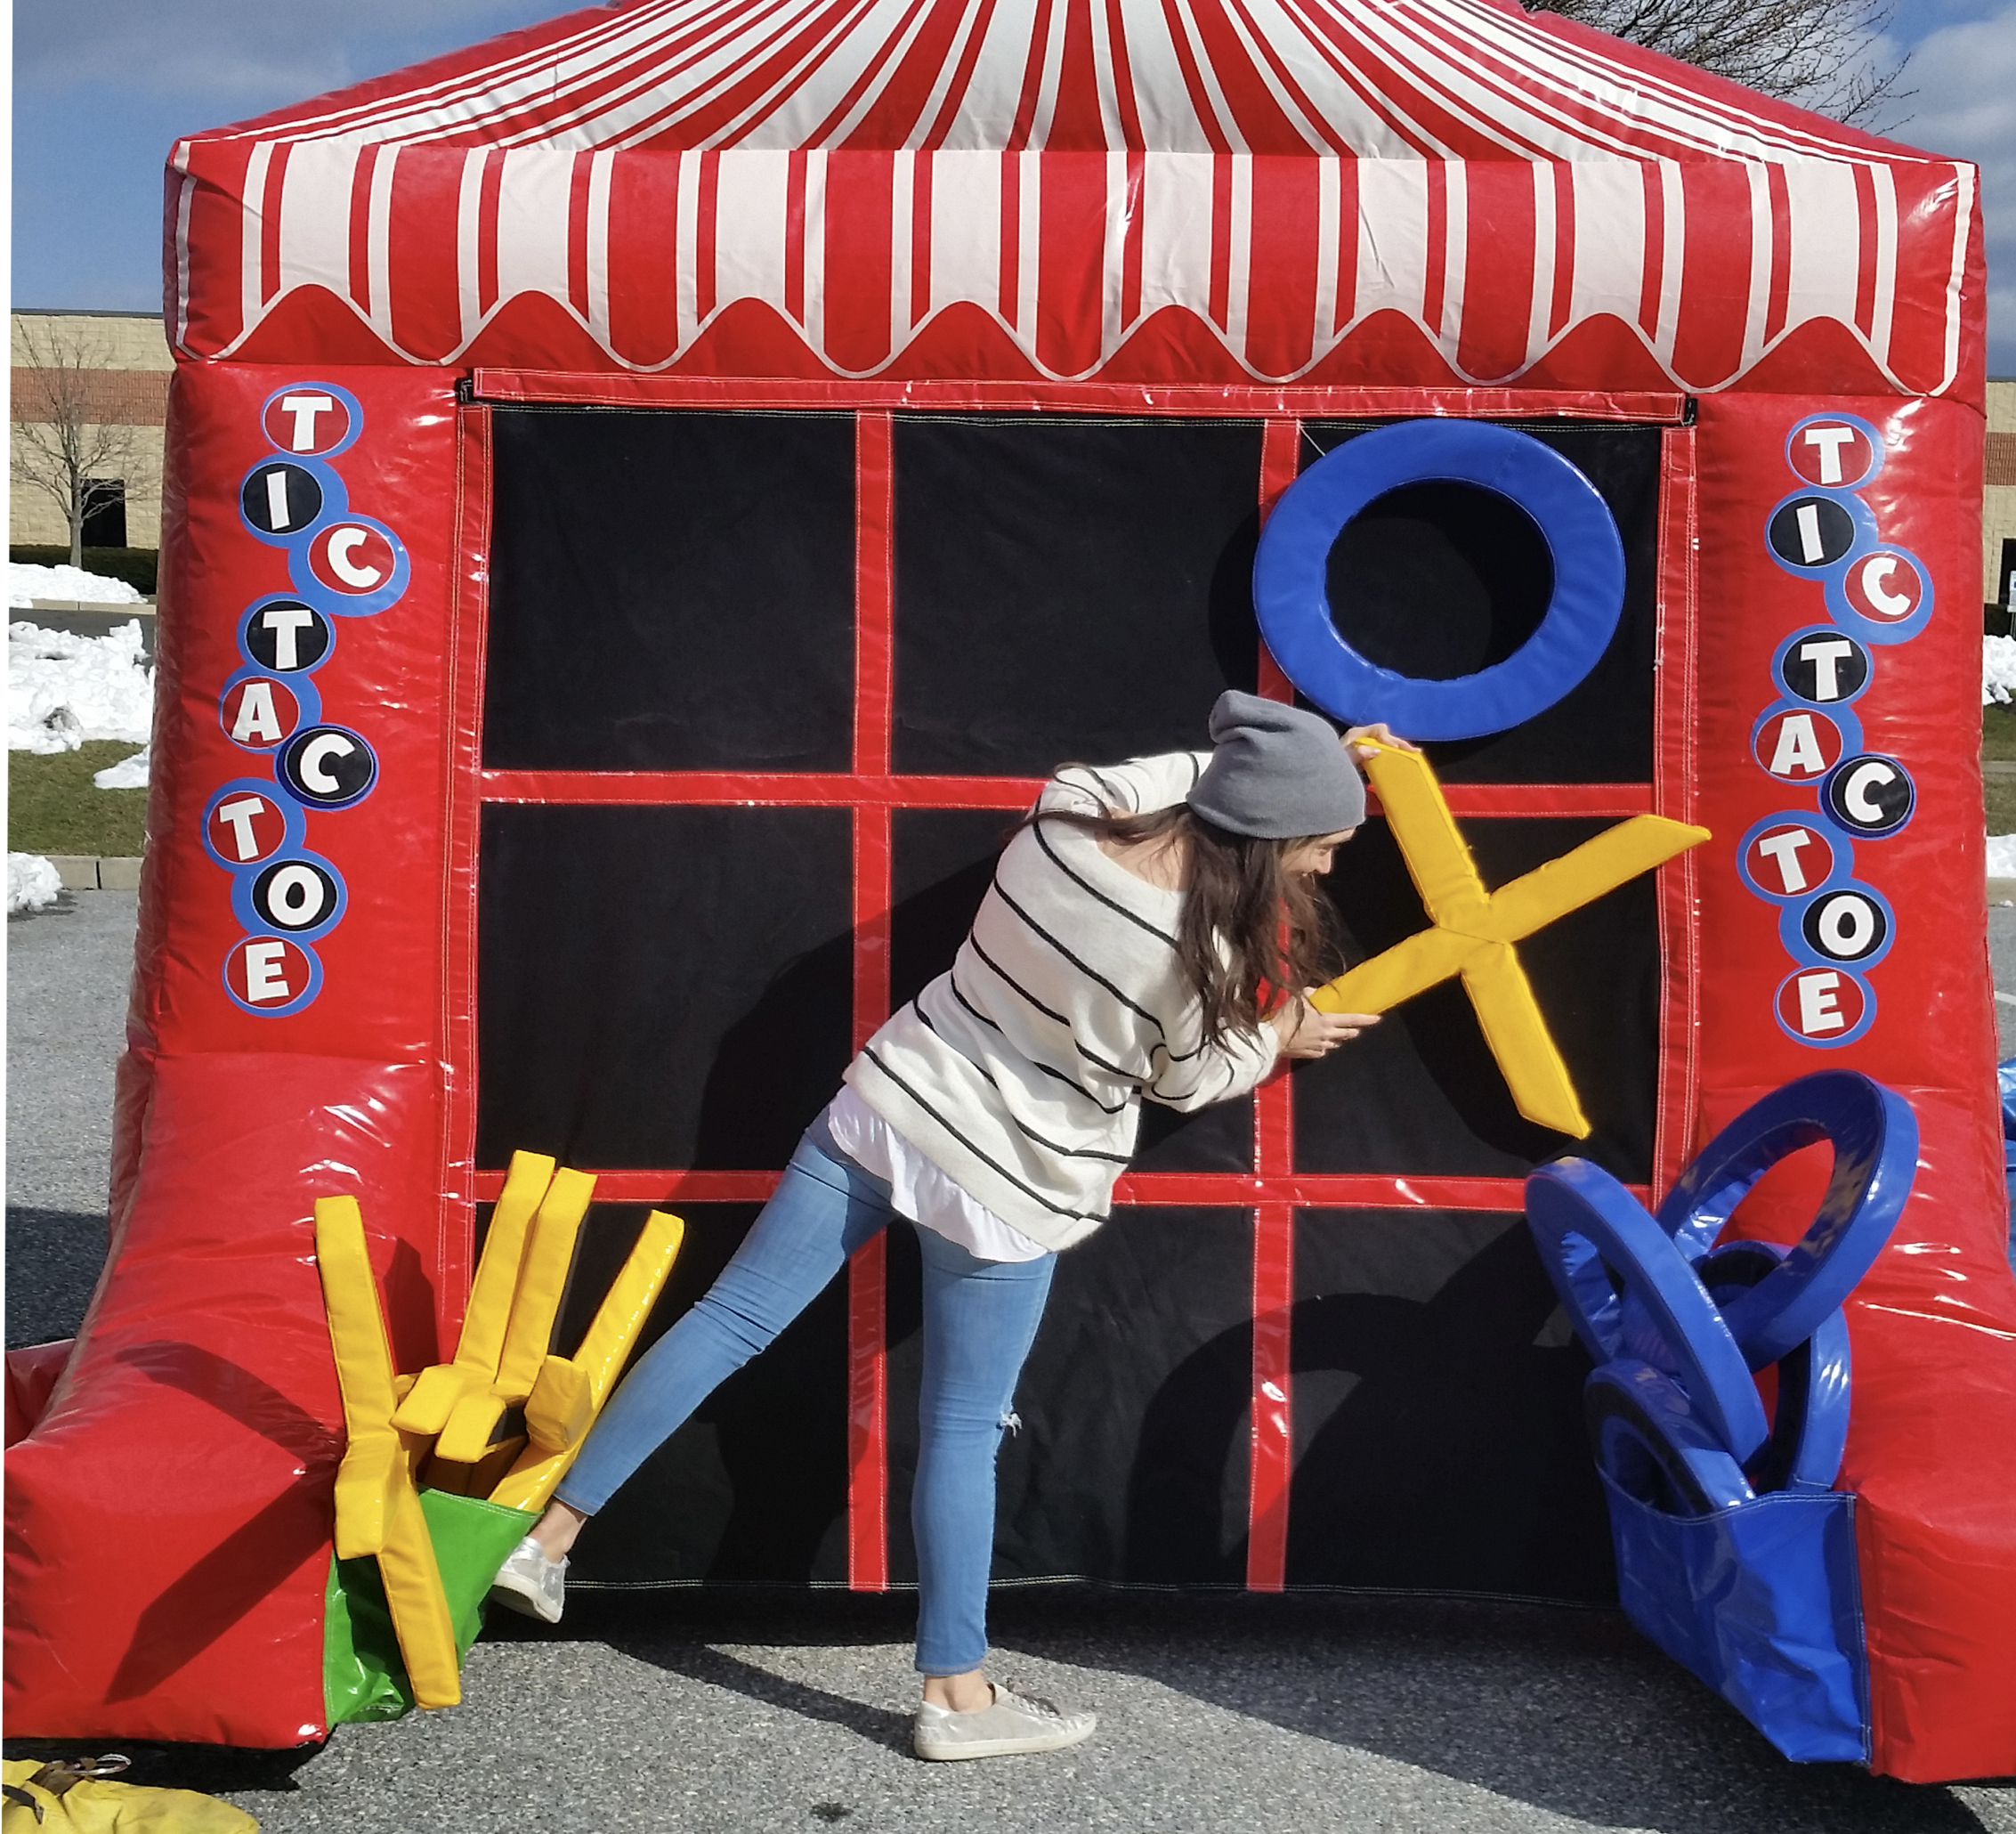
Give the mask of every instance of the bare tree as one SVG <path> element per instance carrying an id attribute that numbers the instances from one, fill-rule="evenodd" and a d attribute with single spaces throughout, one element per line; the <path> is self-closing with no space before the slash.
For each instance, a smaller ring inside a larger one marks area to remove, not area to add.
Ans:
<path id="1" fill-rule="evenodd" d="M 113 369 L 109 350 L 87 330 L 61 320 L 19 316 L 13 324 L 14 354 L 10 471 L 17 484 L 43 493 L 53 501 L 69 523 L 71 565 L 82 567 L 84 525 L 93 512 L 152 485 L 157 467 L 143 394 L 151 375 Z"/>
<path id="2" fill-rule="evenodd" d="M 1887 105 L 1905 100 L 1896 87 L 1903 65 L 1882 69 L 1874 59 L 1879 42 L 1895 13 L 1895 0 L 1541 0 L 1528 11 L 1551 12 L 1695 65 L 1767 94 L 1864 126 Z"/>

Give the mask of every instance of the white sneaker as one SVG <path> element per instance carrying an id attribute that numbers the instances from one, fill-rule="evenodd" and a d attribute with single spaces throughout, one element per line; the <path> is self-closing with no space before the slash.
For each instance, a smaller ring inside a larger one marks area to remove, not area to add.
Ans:
<path id="1" fill-rule="evenodd" d="M 994 1684 L 992 1704 L 983 1709 L 960 1713 L 928 1703 L 921 1704 L 913 1726 L 913 1749 L 918 1757 L 934 1760 L 955 1760 L 1047 1751 L 1076 1745 L 1090 1736 L 1097 1724 L 1097 1716 L 1089 1712 L 1063 1712 L 1048 1700 L 1017 1695 L 1003 1685 Z"/>
<path id="2" fill-rule="evenodd" d="M 528 1535 L 517 1546 L 497 1573 L 489 1599 L 509 1609 L 551 1624 L 559 1622 L 563 1613 L 565 1575 L 569 1562 L 564 1557 L 556 1562 L 548 1559 L 536 1541 Z"/>

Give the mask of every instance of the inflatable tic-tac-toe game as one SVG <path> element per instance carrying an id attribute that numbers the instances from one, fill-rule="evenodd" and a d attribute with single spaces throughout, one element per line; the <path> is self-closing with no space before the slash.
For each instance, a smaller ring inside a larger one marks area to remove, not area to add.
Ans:
<path id="1" fill-rule="evenodd" d="M 1423 741 L 1372 761 L 1375 812 L 1329 882 L 1357 992 L 1390 1017 L 1353 1047 L 1194 1116 L 1149 1111 L 1111 1225 L 1064 1256 L 1003 1456 L 997 1578 L 1247 1589 L 1356 1588 L 1613 1602 L 1797 1756 L 1927 1780 L 2016 1771 L 2016 1328 L 1984 947 L 1974 580 L 1983 442 L 1983 264 L 1973 171 L 1783 106 L 1576 27 L 1485 0 L 828 7 L 646 0 L 586 12 L 173 149 L 166 190 L 166 315 L 174 352 L 153 797 L 106 1270 L 78 1336 L 10 1370 L 7 1680 L 11 1733 L 292 1745 L 354 1716 L 336 1676 L 390 1608 L 420 1704 L 453 1697 L 414 1651 L 474 1635 L 474 1603 L 409 1582 L 464 1502 L 510 1531 L 619 1367 L 719 1270 L 862 1040 L 951 959 L 1008 828 L 1054 766 L 1196 746 L 1223 688 L 1257 690 Z M 919 1316 L 914 1247 L 882 1242 L 651 1461 L 579 1550 L 582 1586 L 907 1586 Z"/>

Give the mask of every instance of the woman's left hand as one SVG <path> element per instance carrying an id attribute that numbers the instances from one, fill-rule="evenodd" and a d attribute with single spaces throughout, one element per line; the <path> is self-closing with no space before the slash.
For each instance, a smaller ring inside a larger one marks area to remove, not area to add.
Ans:
<path id="1" fill-rule="evenodd" d="M 1362 1030 L 1380 1023 L 1379 1015 L 1322 1012 L 1310 1004 L 1307 994 L 1284 1005 L 1270 1020 L 1281 1042 L 1282 1054 L 1291 1059 L 1306 1059 L 1324 1057 L 1342 1043 L 1356 1037 Z"/>
<path id="2" fill-rule="evenodd" d="M 1355 762 L 1362 763 L 1380 750 L 1392 750 L 1413 752 L 1420 747 L 1392 734 L 1385 723 L 1380 723 L 1352 727 L 1342 735 L 1341 742 Z"/>

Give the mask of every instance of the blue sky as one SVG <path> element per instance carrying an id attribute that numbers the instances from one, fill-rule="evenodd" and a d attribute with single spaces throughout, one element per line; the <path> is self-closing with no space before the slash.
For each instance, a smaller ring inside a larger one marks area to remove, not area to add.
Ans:
<path id="1" fill-rule="evenodd" d="M 570 9 L 551 0 L 15 0 L 12 299 L 17 305 L 152 310 L 159 306 L 160 171 L 177 134 L 249 117 Z M 1896 137 L 1981 163 L 1990 240 L 1990 373 L 2016 377 L 2016 0 L 1903 0 L 1880 57 L 1912 53 Z"/>

